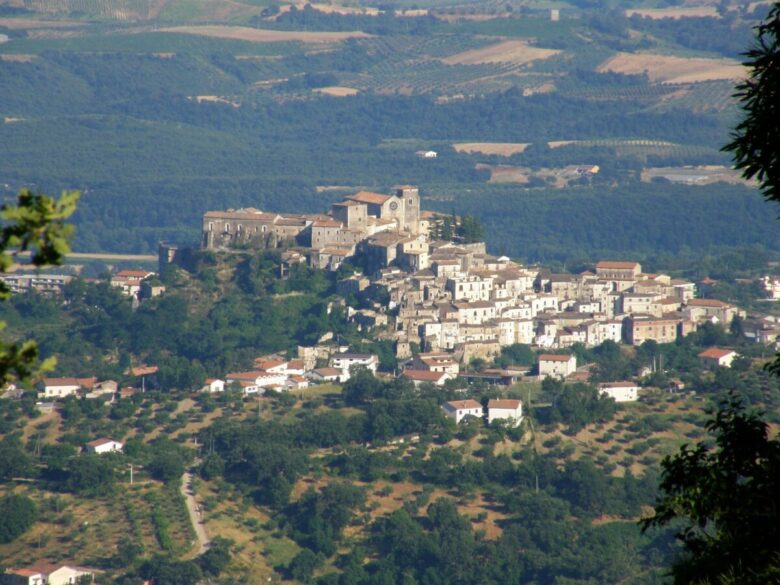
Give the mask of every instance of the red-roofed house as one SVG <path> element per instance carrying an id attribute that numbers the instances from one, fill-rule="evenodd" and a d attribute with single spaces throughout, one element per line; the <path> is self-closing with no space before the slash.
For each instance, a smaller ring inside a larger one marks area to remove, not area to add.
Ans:
<path id="1" fill-rule="evenodd" d="M 506 420 L 509 426 L 519 426 L 522 420 L 522 401 L 514 399 L 490 399 L 487 406 L 488 422 L 490 424 L 497 420 Z"/>
<path id="2" fill-rule="evenodd" d="M 481 418 L 483 415 L 483 408 L 481 404 L 472 399 L 468 399 L 464 400 L 452 401 L 444 403 L 441 407 L 443 409 L 446 416 L 455 420 L 456 424 L 461 422 L 465 417 L 474 417 Z"/>
<path id="3" fill-rule="evenodd" d="M 93 388 L 98 379 L 94 378 L 44 378 L 43 382 L 44 386 L 44 396 L 47 398 L 61 398 L 75 394 L 82 388 L 89 390 Z"/>
<path id="4" fill-rule="evenodd" d="M 714 299 L 691 299 L 683 309 L 683 312 L 687 318 L 696 322 L 711 321 L 728 325 L 737 313 L 737 309 L 728 303 Z"/>
<path id="5" fill-rule="evenodd" d="M 225 382 L 223 379 L 207 378 L 204 385 L 201 389 L 202 392 L 224 392 Z"/>
<path id="6" fill-rule="evenodd" d="M 710 366 L 731 367 L 733 360 L 739 355 L 734 350 L 712 347 L 698 354 L 698 357 L 703 361 L 705 365 Z"/>
<path id="7" fill-rule="evenodd" d="M 541 354 L 539 357 L 539 376 L 543 378 L 546 377 L 556 377 L 565 378 L 576 371 L 577 367 L 576 355 L 571 355 Z"/>
<path id="8" fill-rule="evenodd" d="M 342 376 L 342 372 L 341 368 L 325 367 L 312 370 L 307 375 L 309 379 L 316 383 L 333 382 L 339 382 Z"/>
<path id="9" fill-rule="evenodd" d="M 637 401 L 638 396 L 639 386 L 633 382 L 629 381 L 621 381 L 617 382 L 611 382 L 599 384 L 598 389 L 600 394 L 611 397 L 617 402 Z"/>
<path id="10" fill-rule="evenodd" d="M 86 443 L 85 447 L 87 452 L 97 454 L 122 452 L 124 446 L 121 442 L 106 438 L 100 438 Z"/>
<path id="11" fill-rule="evenodd" d="M 261 370 L 272 373 L 287 373 L 287 368 L 288 362 L 282 359 L 261 357 L 254 360 L 254 366 L 257 370 Z"/>
<path id="12" fill-rule="evenodd" d="M 293 374 L 288 376 L 287 380 L 285 383 L 285 390 L 300 390 L 310 387 L 309 379 L 301 375 Z"/>
<path id="13" fill-rule="evenodd" d="M 143 270 L 121 270 L 111 277 L 110 285 L 116 288 L 120 288 L 125 295 L 138 297 L 143 281 L 155 276 L 154 272 Z"/>
<path id="14" fill-rule="evenodd" d="M 78 582 L 79 577 L 93 576 L 98 570 L 70 565 L 54 565 L 47 563 L 39 563 L 30 567 L 18 568 L 8 568 L 2 576 L 2 582 L 11 585 L 72 585 Z"/>
<path id="15" fill-rule="evenodd" d="M 450 373 L 444 372 L 438 372 L 423 370 L 404 369 L 403 376 L 413 382 L 415 386 L 418 386 L 425 383 L 430 383 L 437 386 L 443 386 L 447 380 L 455 378 Z"/>

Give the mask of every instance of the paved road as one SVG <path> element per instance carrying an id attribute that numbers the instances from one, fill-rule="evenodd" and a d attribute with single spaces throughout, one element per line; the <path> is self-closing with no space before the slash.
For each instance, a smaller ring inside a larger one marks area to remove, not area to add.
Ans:
<path id="1" fill-rule="evenodd" d="M 98 253 L 85 253 L 71 252 L 66 255 L 66 259 L 73 261 L 76 260 L 97 260 L 120 261 L 156 262 L 158 259 L 158 255 L 126 254 Z M 29 257 L 30 252 L 21 252 L 18 257 Z"/>
<path id="2" fill-rule="evenodd" d="M 202 511 L 190 487 L 192 480 L 192 473 L 190 468 L 182 475 L 181 492 L 185 499 L 191 522 L 196 534 L 198 542 L 198 554 L 203 553 L 209 546 L 210 540 L 202 522 Z"/>

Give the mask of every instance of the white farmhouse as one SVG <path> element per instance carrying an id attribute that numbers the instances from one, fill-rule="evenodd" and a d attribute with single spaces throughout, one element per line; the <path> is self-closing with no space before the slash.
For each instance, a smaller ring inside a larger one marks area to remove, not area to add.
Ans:
<path id="1" fill-rule="evenodd" d="M 43 382 L 44 386 L 44 394 L 45 398 L 63 398 L 68 396 L 77 394 L 81 388 L 91 389 L 98 380 L 95 378 L 44 378 Z"/>
<path id="2" fill-rule="evenodd" d="M 405 369 L 403 372 L 403 376 L 413 382 L 415 386 L 418 386 L 425 383 L 429 383 L 438 386 L 444 386 L 446 381 L 455 377 L 451 374 L 447 372 L 441 372 L 412 369 Z"/>
<path id="3" fill-rule="evenodd" d="M 22 568 L 8 568 L 0 577 L 0 582 L 12 585 L 72 585 L 78 582 L 79 578 L 90 576 L 94 577 L 98 570 L 70 565 L 51 565 L 47 563 L 40 563 L 36 565 Z"/>
<path id="4" fill-rule="evenodd" d="M 618 382 L 611 382 L 599 384 L 597 388 L 600 394 L 611 397 L 617 402 L 623 402 L 636 401 L 638 397 L 639 386 L 633 382 L 627 381 L 620 381 Z"/>
<path id="5" fill-rule="evenodd" d="M 252 394 L 264 389 L 274 387 L 283 387 L 287 380 L 287 375 L 283 373 L 274 373 L 263 370 L 255 370 L 247 372 L 238 372 L 228 373 L 226 377 L 226 383 L 229 385 L 235 383 L 239 383 L 242 387 L 244 394 Z"/>
<path id="6" fill-rule="evenodd" d="M 557 377 L 564 378 L 575 372 L 577 367 L 576 356 L 572 355 L 543 354 L 539 356 L 539 376 L 543 378 L 548 377 Z"/>
<path id="7" fill-rule="evenodd" d="M 114 453 L 121 453 L 123 450 L 123 443 L 107 438 L 101 438 L 88 442 L 85 446 L 87 452 L 95 454 Z"/>
<path id="8" fill-rule="evenodd" d="M 509 426 L 519 426 L 522 420 L 522 401 L 514 399 L 490 399 L 487 406 L 488 422 L 490 424 L 497 420 L 506 420 Z"/>
<path id="9" fill-rule="evenodd" d="M 339 382 L 342 374 L 341 370 L 337 368 L 329 368 L 320 368 L 312 370 L 307 373 L 307 377 L 312 381 L 316 383 L 335 382 Z"/>
<path id="10" fill-rule="evenodd" d="M 225 385 L 225 381 L 220 379 L 212 378 L 207 378 L 204 385 L 201 389 L 202 392 L 223 392 Z"/>
<path id="11" fill-rule="evenodd" d="M 731 367 L 734 360 L 738 355 L 734 350 L 712 347 L 698 354 L 698 357 L 708 366 Z"/>
<path id="12" fill-rule="evenodd" d="M 483 408 L 481 404 L 472 399 L 467 399 L 465 400 L 451 401 L 443 404 L 442 407 L 446 416 L 453 419 L 456 423 L 460 423 L 464 418 L 470 416 L 480 418 L 483 416 Z"/>

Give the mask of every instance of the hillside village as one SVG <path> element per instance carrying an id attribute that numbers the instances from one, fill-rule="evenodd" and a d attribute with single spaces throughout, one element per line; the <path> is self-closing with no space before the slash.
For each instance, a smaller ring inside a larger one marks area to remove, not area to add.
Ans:
<path id="1" fill-rule="evenodd" d="M 519 342 L 544 350 L 564 350 L 577 343 L 593 348 L 608 340 L 637 346 L 648 340 L 670 343 L 708 322 L 729 325 L 735 316 L 746 317 L 745 312 L 723 301 L 696 298 L 696 284 L 661 274 L 645 273 L 639 263 L 627 261 L 600 261 L 592 272 L 556 274 L 537 266 L 525 266 L 506 257 L 487 255 L 484 242 L 455 242 L 436 239 L 438 216 L 421 211 L 418 188 L 406 186 L 389 195 L 361 191 L 333 205 L 328 215 L 318 216 L 272 214 L 253 209 L 206 212 L 203 222 L 203 247 L 210 250 L 235 248 L 255 243 L 265 246 L 289 245 L 282 257 L 286 263 L 303 262 L 333 271 L 346 261 L 364 267 L 362 275 L 357 273 L 338 282 L 341 295 L 387 299 L 386 304 L 374 303 L 373 309 L 349 309 L 349 318 L 366 330 L 394 342 L 398 359 L 411 359 L 413 344 L 424 352 L 410 364 L 411 371 L 458 375 L 457 364 L 468 364 L 473 358 L 492 359 L 505 347 Z M 417 381 L 443 382 L 443 376 L 427 378 L 416 373 L 409 375 Z M 769 341 L 774 327 L 768 323 L 760 341 Z M 556 373 L 565 377 L 576 372 L 576 364 Z"/>
<path id="2" fill-rule="evenodd" d="M 336 285 L 340 296 L 360 302 L 345 304 L 346 316 L 364 335 L 391 342 L 401 369 L 395 373 L 417 385 L 443 386 L 455 378 L 508 386 L 520 380 L 550 377 L 588 382 L 590 370 L 571 351 L 572 346 L 596 347 L 607 341 L 637 347 L 648 341 L 671 344 L 708 322 L 728 327 L 736 317 L 745 325 L 745 335 L 762 344 L 777 344 L 780 326 L 772 316 L 749 320 L 745 311 L 727 302 L 697 297 L 697 284 L 662 274 L 644 272 L 639 262 L 604 260 L 580 274 L 559 273 L 488 254 L 484 242 L 442 240 L 444 216 L 421 210 L 418 188 L 404 185 L 389 195 L 361 191 L 334 204 L 328 214 L 309 215 L 270 213 L 251 208 L 204 213 L 201 249 L 225 252 L 281 248 L 283 279 L 298 262 L 331 271 L 352 267 Z M 298 347 L 297 356 L 278 354 L 257 357 L 251 370 L 215 372 L 201 390 L 212 393 L 235 387 L 248 396 L 273 391 L 301 391 L 311 384 L 347 382 L 357 365 L 376 374 L 380 363 L 376 355 L 357 352 L 327 335 L 314 347 Z M 79 394 L 113 400 L 155 385 L 156 366 L 139 366 L 126 371 L 135 387 L 120 388 L 116 382 L 73 378 L 46 378 L 39 387 L 44 401 Z M 137 303 L 165 292 L 154 271 L 122 270 L 111 276 L 110 284 Z M 535 368 L 522 367 L 470 369 L 475 360 L 488 363 L 500 355 L 503 348 L 517 344 L 528 345 L 538 353 Z M 600 391 L 618 401 L 637 400 L 639 387 L 634 379 L 600 384 Z M 738 354 L 732 349 L 714 347 L 699 354 L 702 365 L 728 367 Z M 178 260 L 179 248 L 161 245 L 159 270 Z M 776 296 L 777 278 L 765 277 L 762 282 L 770 296 Z M 38 292 L 56 292 L 56 287 L 45 282 Z M 512 406 L 513 416 L 520 420 L 520 404 Z M 6 280 L 17 292 L 13 274 Z M 72 277 L 60 279 L 63 287 Z"/>

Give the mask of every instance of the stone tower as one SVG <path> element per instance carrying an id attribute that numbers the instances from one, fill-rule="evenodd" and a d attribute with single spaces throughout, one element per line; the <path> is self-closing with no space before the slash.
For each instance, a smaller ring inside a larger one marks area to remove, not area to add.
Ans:
<path id="1" fill-rule="evenodd" d="M 409 186 L 401 186 L 396 188 L 396 196 L 404 201 L 404 224 L 405 228 L 415 235 L 419 234 L 420 226 L 420 202 L 419 191 L 417 187 Z"/>

